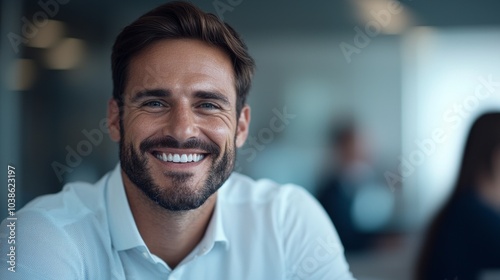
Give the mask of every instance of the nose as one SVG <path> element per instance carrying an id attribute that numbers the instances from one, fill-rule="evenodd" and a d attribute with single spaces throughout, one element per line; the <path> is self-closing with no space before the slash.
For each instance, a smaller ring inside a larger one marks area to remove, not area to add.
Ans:
<path id="1" fill-rule="evenodd" d="M 191 138 L 196 138 L 199 133 L 198 125 L 196 121 L 196 117 L 195 114 L 190 106 L 186 104 L 173 106 L 173 107 L 169 113 L 166 122 L 166 126 L 163 132 L 165 136 L 170 136 L 182 143 Z"/>

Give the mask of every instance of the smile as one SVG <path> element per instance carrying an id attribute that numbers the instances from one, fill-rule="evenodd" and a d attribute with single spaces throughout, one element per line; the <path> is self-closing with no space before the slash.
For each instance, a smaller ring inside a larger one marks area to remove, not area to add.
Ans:
<path id="1" fill-rule="evenodd" d="M 201 160 L 205 157 L 203 154 L 173 154 L 169 153 L 168 155 L 165 153 L 155 153 L 155 157 L 162 161 L 166 162 L 183 163 L 197 162 Z"/>

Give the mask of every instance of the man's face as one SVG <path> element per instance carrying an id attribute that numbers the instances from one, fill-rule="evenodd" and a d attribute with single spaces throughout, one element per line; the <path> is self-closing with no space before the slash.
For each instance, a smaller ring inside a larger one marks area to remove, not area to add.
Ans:
<path id="1" fill-rule="evenodd" d="M 247 136 L 250 115 L 248 106 L 243 108 L 238 120 L 236 114 L 236 94 L 233 68 L 229 57 L 222 51 L 197 40 L 181 39 L 159 41 L 148 47 L 130 60 L 123 100 L 123 114 L 121 120 L 116 102 L 111 99 L 108 110 L 111 137 L 116 141 L 120 141 L 120 154 L 121 166 L 128 179 L 154 202 L 171 211 L 188 210 L 198 208 L 220 187 L 229 176 L 234 166 L 236 147 L 242 146 Z"/>

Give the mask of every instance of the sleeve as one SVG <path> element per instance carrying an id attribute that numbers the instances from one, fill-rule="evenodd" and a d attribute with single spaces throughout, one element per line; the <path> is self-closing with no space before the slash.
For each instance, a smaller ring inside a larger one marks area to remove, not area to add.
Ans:
<path id="1" fill-rule="evenodd" d="M 78 253 L 64 229 L 60 227 L 43 214 L 35 211 L 18 212 L 17 220 L 13 221 L 7 219 L 2 222 L 0 230 L 0 279 L 38 279 L 42 280 L 71 279 L 82 279 L 81 268 L 81 262 Z"/>
<path id="2" fill-rule="evenodd" d="M 344 250 L 337 233 L 331 221 L 316 199 L 304 190 L 296 186 L 289 185 L 283 187 L 285 194 L 282 198 L 280 218 L 282 226 L 284 242 L 283 247 L 286 261 L 287 271 L 287 279 L 298 280 L 306 279 L 311 280 L 349 280 L 354 279 L 350 271 L 344 255 Z"/>

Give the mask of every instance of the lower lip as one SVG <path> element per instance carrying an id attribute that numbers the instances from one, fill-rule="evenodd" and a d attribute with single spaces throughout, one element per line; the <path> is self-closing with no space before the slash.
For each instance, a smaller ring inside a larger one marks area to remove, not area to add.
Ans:
<path id="1" fill-rule="evenodd" d="M 207 154 L 204 155 L 203 159 L 200 160 L 196 162 L 177 163 L 175 162 L 165 161 L 158 159 L 155 155 L 151 154 L 149 154 L 153 157 L 158 161 L 164 165 L 164 166 L 175 169 L 187 169 L 195 167 L 201 164 L 209 155 Z"/>

